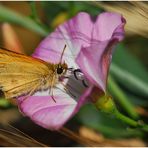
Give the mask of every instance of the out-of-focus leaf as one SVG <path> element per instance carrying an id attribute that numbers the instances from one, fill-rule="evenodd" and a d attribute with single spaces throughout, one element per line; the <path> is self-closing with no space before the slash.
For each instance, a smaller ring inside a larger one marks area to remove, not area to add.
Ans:
<path id="1" fill-rule="evenodd" d="M 83 11 L 87 12 L 93 15 L 97 15 L 103 10 L 97 6 L 96 7 L 92 5 L 89 4 L 91 3 L 76 1 L 61 1 L 53 2 L 49 2 L 45 1 L 47 2 L 42 2 L 42 5 L 44 9 L 46 16 L 48 20 L 48 22 L 52 22 L 52 20 L 61 13 L 65 12 L 68 13 L 69 18 L 71 17 L 80 11 L 82 12 Z"/>
<path id="2" fill-rule="evenodd" d="M 0 107 L 9 107 L 10 106 L 10 102 L 6 99 L 0 98 Z"/>
<path id="3" fill-rule="evenodd" d="M 123 90 L 118 85 L 114 79 L 113 77 L 109 76 L 108 81 L 108 89 L 111 94 L 115 100 L 117 100 L 121 106 L 123 110 L 124 109 L 128 114 L 129 115 L 134 119 L 138 119 L 139 117 L 135 109 L 134 103 L 133 105 L 130 100 Z"/>
<path id="4" fill-rule="evenodd" d="M 142 132 L 136 129 L 131 129 L 127 127 L 127 125 L 122 122 L 118 120 L 113 117 L 107 115 L 107 114 L 97 111 L 95 107 L 93 105 L 89 104 L 83 107 L 77 115 L 76 118 L 81 123 L 102 133 L 103 134 L 107 137 L 114 138 L 128 137 L 133 136 L 142 136 Z"/>
<path id="5" fill-rule="evenodd" d="M 14 10 L 11 10 L 4 6 L 0 4 L 0 22 L 7 22 L 16 24 L 22 26 L 38 33 L 43 36 L 49 35 L 48 34 L 48 30 L 44 28 L 43 28 L 33 20 L 30 18 L 26 16 L 18 14 L 19 13 L 12 11 Z"/>
<path id="6" fill-rule="evenodd" d="M 141 97 L 142 96 L 137 96 L 130 93 L 127 93 L 127 95 L 130 100 L 130 102 L 137 106 L 140 106 L 147 107 L 147 103 L 148 104 L 146 99 Z"/>
<path id="7" fill-rule="evenodd" d="M 113 62 L 111 66 L 111 71 L 110 69 L 111 74 L 115 76 L 116 80 L 118 80 L 118 82 L 127 88 L 131 91 L 137 94 L 141 94 L 147 96 L 148 96 L 148 73 L 146 69 L 142 63 L 135 57 L 129 52 L 128 51 L 123 45 L 124 44 L 120 44 L 115 52 L 113 56 Z"/>
<path id="8" fill-rule="evenodd" d="M 64 2 L 59 2 L 61 1 L 57 2 L 48 2 L 42 1 L 44 2 L 41 2 L 44 12 L 46 16 L 47 22 L 52 22 L 52 19 L 53 21 L 55 17 L 61 12 L 65 12 L 68 5 L 68 3 Z"/>
<path id="9" fill-rule="evenodd" d="M 61 13 L 55 17 L 55 18 L 52 22 L 51 26 L 54 28 L 55 28 L 59 25 L 63 23 L 65 22 L 63 21 L 66 21 L 68 17 L 68 14 L 63 12 L 64 13 Z"/>
<path id="10" fill-rule="evenodd" d="M 85 2 L 75 1 L 73 5 L 75 8 L 75 13 L 80 12 L 78 11 L 83 11 L 87 12 L 92 15 L 98 15 L 101 11 L 102 13 L 103 9 L 98 7 L 99 6 L 94 6 L 89 3 L 90 2 Z"/>

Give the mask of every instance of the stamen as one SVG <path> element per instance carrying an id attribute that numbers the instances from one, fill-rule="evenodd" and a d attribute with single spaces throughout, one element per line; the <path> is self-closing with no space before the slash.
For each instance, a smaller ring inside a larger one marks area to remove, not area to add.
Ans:
<path id="1" fill-rule="evenodd" d="M 76 69 L 72 72 L 74 72 L 74 77 L 78 80 L 79 80 L 77 76 L 78 71 L 80 73 L 82 73 L 80 69 Z"/>
<path id="2" fill-rule="evenodd" d="M 85 80 L 83 78 L 82 83 L 85 87 L 88 87 L 88 85 L 87 85 Z"/>
<path id="3" fill-rule="evenodd" d="M 56 86 L 56 88 L 64 92 L 65 91 L 67 93 L 71 96 L 75 98 L 77 97 L 67 88 L 71 86 L 67 84 L 68 87 L 66 87 L 66 85 L 62 83 L 59 83 L 64 87 L 64 91 L 60 88 Z"/>
<path id="4" fill-rule="evenodd" d="M 88 85 L 86 83 L 85 79 L 83 78 L 83 74 L 82 71 L 80 69 L 75 69 L 73 72 L 74 73 L 74 76 L 77 80 L 81 80 L 84 87 L 88 87 Z M 77 74 L 77 73 L 79 73 Z M 79 74 L 79 75 L 78 74 Z"/>
<path id="5" fill-rule="evenodd" d="M 52 93 L 51 99 L 52 98 L 55 103 L 56 103 L 56 101 Z"/>

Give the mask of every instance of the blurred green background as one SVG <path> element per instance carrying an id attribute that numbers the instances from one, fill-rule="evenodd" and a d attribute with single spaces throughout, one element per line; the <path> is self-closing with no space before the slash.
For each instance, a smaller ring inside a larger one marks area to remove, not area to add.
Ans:
<path id="1" fill-rule="evenodd" d="M 147 14 L 148 8 L 147 2 L 142 3 L 138 2 L 133 3 L 127 2 L 92 2 L 62 1 L 57 1 L 55 2 L 0 2 L 0 27 L 4 24 L 3 23 L 7 22 L 11 24 L 18 37 L 24 51 L 27 55 L 31 54 L 40 42 L 49 32 L 53 31 L 55 27 L 78 13 L 78 12 L 83 11 L 87 12 L 92 15 L 97 15 L 102 12 L 107 10 L 111 11 L 120 12 L 127 19 L 126 32 L 126 36 L 123 42 L 118 45 L 113 55 L 113 61 L 110 70 L 110 78 L 108 82 L 108 90 L 112 95 L 120 111 L 129 117 L 136 120 L 142 120 L 148 123 L 148 67 L 148 29 L 144 26 L 148 25 L 148 21 L 146 14 Z M 14 102 L 11 104 L 2 99 L 0 101 L 0 113 L 4 118 L 0 123 L 13 123 L 14 126 L 39 141 L 49 146 L 79 146 L 83 145 L 88 146 L 142 146 L 147 146 L 147 133 L 139 129 L 130 127 L 121 121 L 120 121 L 114 117 L 98 111 L 96 109 L 92 104 L 85 105 L 74 118 L 67 123 L 66 127 L 79 137 L 72 136 L 71 138 L 63 137 L 59 132 L 50 132 L 35 125 L 28 119 L 21 116 L 15 107 Z M 5 47 L 2 29 L 0 28 L 0 47 Z M 140 19 L 141 23 L 135 24 L 135 19 Z M 61 138 L 63 140 L 57 140 L 57 137 Z M 142 20 L 147 24 L 143 24 L 141 20 Z M 139 17 L 139 12 L 142 13 Z M 10 110 L 15 110 L 14 113 Z M 133 13 L 132 8 L 135 10 Z M 94 140 L 90 137 L 92 136 Z M 39 134 L 42 133 L 42 136 Z"/>

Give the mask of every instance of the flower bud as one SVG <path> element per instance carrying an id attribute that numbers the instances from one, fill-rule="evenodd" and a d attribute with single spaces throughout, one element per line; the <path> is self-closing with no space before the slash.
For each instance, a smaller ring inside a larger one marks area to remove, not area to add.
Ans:
<path id="1" fill-rule="evenodd" d="M 111 96 L 106 94 L 105 94 L 97 100 L 95 104 L 95 105 L 97 108 L 98 109 L 106 113 L 114 113 L 117 109 L 115 104 Z"/>

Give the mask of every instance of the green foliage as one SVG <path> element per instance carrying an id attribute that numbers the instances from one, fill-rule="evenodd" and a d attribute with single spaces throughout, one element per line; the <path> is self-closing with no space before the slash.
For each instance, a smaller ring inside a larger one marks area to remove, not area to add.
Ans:
<path id="1" fill-rule="evenodd" d="M 7 8 L 0 4 L 0 22 L 7 22 L 19 25 L 31 30 L 36 32 L 43 36 L 46 36 L 48 33 L 48 31 L 43 28 L 33 20 L 31 18 L 18 14 L 18 13 L 11 10 Z"/>
<path id="2" fill-rule="evenodd" d="M 138 94 L 143 95 L 148 97 L 148 72 L 144 66 L 139 59 L 133 56 L 126 48 L 123 44 L 120 44 L 117 48 L 117 49 L 113 55 L 113 63 L 111 69 L 111 73 L 115 78 L 116 80 L 130 91 L 136 94 Z"/>
<path id="3" fill-rule="evenodd" d="M 57 2 L 55 1 L 49 2 L 45 1 L 47 2 L 42 2 L 42 5 L 48 21 L 49 22 L 53 21 L 54 17 L 55 17 L 61 13 L 61 12 L 65 12 L 68 13 L 68 18 L 73 17 L 71 16 L 77 15 L 75 14 L 81 11 L 82 13 L 82 11 L 87 12 L 93 15 L 96 15 L 102 11 L 102 9 L 97 7 L 97 6 L 95 7 L 91 5 L 87 2 L 75 1 L 57 1 Z M 52 11 L 52 15 L 51 13 Z"/>
<path id="4" fill-rule="evenodd" d="M 102 133 L 107 137 L 114 138 L 128 137 L 135 136 L 142 136 L 143 134 L 142 132 L 136 129 L 132 129 L 125 124 L 121 121 L 117 119 L 102 112 L 98 112 L 98 111 L 92 104 L 88 104 L 84 106 L 77 115 L 76 118 L 79 122 Z"/>
<path id="5" fill-rule="evenodd" d="M 3 98 L 0 98 L 0 107 L 5 108 L 10 107 L 10 105 L 9 101 Z"/>
<path id="6" fill-rule="evenodd" d="M 120 106 L 121 104 L 122 109 L 124 109 L 132 118 L 137 119 L 138 117 L 138 115 L 136 111 L 135 112 L 135 108 L 134 106 L 130 101 L 130 100 L 124 91 L 122 90 L 111 76 L 109 76 L 108 83 L 108 87 L 109 91 L 116 101 L 119 102 Z"/>

